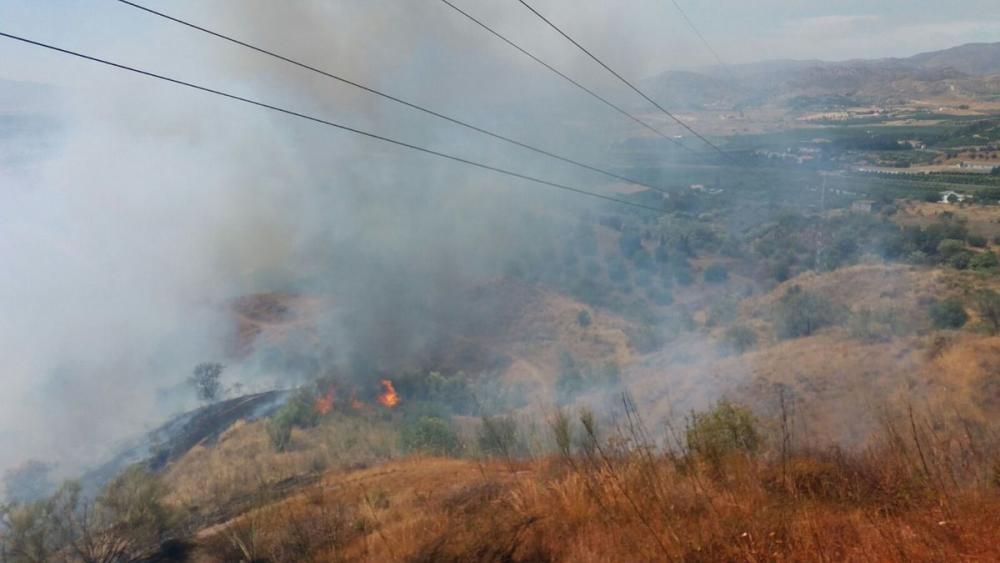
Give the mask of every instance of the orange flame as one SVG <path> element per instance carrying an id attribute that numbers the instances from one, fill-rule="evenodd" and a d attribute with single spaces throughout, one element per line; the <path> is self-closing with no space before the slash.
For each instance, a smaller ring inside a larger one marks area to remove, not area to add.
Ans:
<path id="1" fill-rule="evenodd" d="M 381 384 L 383 388 L 383 393 L 379 395 L 378 402 L 384 406 L 391 408 L 395 407 L 399 402 L 400 399 L 394 388 L 393 383 L 389 380 L 382 380 Z"/>
<path id="2" fill-rule="evenodd" d="M 334 389 L 331 387 L 326 394 L 318 398 L 315 404 L 315 411 L 321 415 L 326 415 L 333 409 L 334 403 Z"/>

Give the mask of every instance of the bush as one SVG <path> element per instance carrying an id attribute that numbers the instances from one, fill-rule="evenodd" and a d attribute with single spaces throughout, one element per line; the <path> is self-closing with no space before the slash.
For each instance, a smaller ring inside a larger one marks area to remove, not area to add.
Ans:
<path id="1" fill-rule="evenodd" d="M 683 286 L 690 286 L 694 281 L 694 276 L 692 271 L 688 265 L 678 266 L 674 271 L 674 277 L 677 282 L 678 283 Z"/>
<path id="2" fill-rule="evenodd" d="M 717 283 L 715 284 L 725 283 L 729 277 L 728 271 L 722 264 L 712 264 L 706 268 L 703 274 L 704 281 L 708 283 Z"/>
<path id="3" fill-rule="evenodd" d="M 968 264 L 968 268 L 975 270 L 988 270 L 993 269 L 1000 265 L 1000 260 L 994 252 L 988 250 L 974 255 L 970 260 Z"/>
<path id="4" fill-rule="evenodd" d="M 403 427 L 400 437 L 401 445 L 404 450 L 410 452 L 423 452 L 435 455 L 452 455 L 460 451 L 460 443 L 457 435 L 448 420 L 434 416 L 421 416 L 415 420 L 409 421 Z"/>
<path id="5" fill-rule="evenodd" d="M 177 531 L 178 515 L 165 502 L 168 490 L 161 480 L 141 466 L 135 465 L 114 479 L 94 501 L 84 497 L 80 482 L 68 481 L 51 497 L 25 504 L 0 508 L 0 561 L 22 562 L 63 561 L 107 562 L 118 561 L 160 561 L 165 540 Z"/>
<path id="6" fill-rule="evenodd" d="M 751 327 L 743 325 L 736 325 L 727 329 L 723 336 L 723 341 L 727 348 L 735 351 L 736 353 L 741 354 L 755 347 L 758 341 L 757 333 Z"/>
<path id="7" fill-rule="evenodd" d="M 995 335 L 1000 334 L 1000 294 L 992 290 L 982 290 L 975 296 L 975 306 L 979 315 L 990 334 Z"/>
<path id="8" fill-rule="evenodd" d="M 929 312 L 933 325 L 939 329 L 958 329 L 965 325 L 968 320 L 968 316 L 966 312 L 962 301 L 956 297 L 949 298 L 932 303 Z"/>
<path id="9" fill-rule="evenodd" d="M 319 416 L 315 408 L 315 398 L 307 390 L 300 390 L 274 414 L 268 422 L 267 431 L 273 445 L 277 451 L 285 451 L 290 443 L 291 433 L 294 427 L 306 428 L 314 426 L 318 423 Z"/>
<path id="10" fill-rule="evenodd" d="M 832 325 L 839 320 L 840 312 L 834 304 L 823 296 L 802 290 L 800 286 L 793 286 L 779 301 L 777 309 L 777 331 L 779 336 L 783 338 L 793 338 L 810 336 L 820 329 Z"/>
<path id="11" fill-rule="evenodd" d="M 954 239 L 944 239 L 937 245 L 936 252 L 944 259 L 948 259 L 964 251 L 966 246 L 963 241 Z"/>
<path id="12" fill-rule="evenodd" d="M 589 327 L 592 323 L 592 318 L 590 314 L 587 310 L 580 310 L 577 315 L 577 322 L 579 326 L 584 327 Z"/>
<path id="13" fill-rule="evenodd" d="M 969 245 L 978 248 L 985 248 L 988 243 L 986 237 L 979 235 L 968 235 L 967 241 Z"/>
<path id="14" fill-rule="evenodd" d="M 686 435 L 687 447 L 690 452 L 714 464 L 718 463 L 727 456 L 738 453 L 753 454 L 761 447 L 761 439 L 757 429 L 757 422 L 750 410 L 745 407 L 723 400 L 712 409 L 706 412 L 693 414 Z"/>

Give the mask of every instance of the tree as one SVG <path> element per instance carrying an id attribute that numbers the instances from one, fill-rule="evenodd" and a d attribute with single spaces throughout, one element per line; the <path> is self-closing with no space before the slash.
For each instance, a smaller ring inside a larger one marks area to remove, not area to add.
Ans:
<path id="1" fill-rule="evenodd" d="M 837 307 L 833 303 L 823 296 L 802 290 L 800 286 L 796 285 L 789 289 L 787 293 L 780 299 L 777 309 L 777 327 L 779 336 L 786 338 L 793 338 L 810 336 L 820 329 L 833 324 L 837 321 L 840 315 Z"/>
<path id="2" fill-rule="evenodd" d="M 589 312 L 585 309 L 581 309 L 577 315 L 577 322 L 579 326 L 584 327 L 589 327 L 592 323 L 592 318 Z"/>
<path id="3" fill-rule="evenodd" d="M 982 290 L 975 296 L 975 306 L 980 317 L 992 335 L 1000 334 L 1000 294 L 992 290 Z"/>
<path id="4" fill-rule="evenodd" d="M 195 388 L 198 398 L 202 401 L 209 403 L 216 401 L 218 397 L 221 387 L 220 376 L 224 369 L 224 365 L 217 363 L 206 363 L 199 364 L 195 367 L 189 381 Z"/>

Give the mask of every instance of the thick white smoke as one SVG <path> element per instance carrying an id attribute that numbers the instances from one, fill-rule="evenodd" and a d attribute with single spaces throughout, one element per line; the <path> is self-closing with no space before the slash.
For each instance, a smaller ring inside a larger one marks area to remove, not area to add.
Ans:
<path id="1" fill-rule="evenodd" d="M 42 155 L 3 172 L 0 250 L 5 274 L 0 287 L 3 392 L 0 396 L 0 468 L 31 457 L 61 462 L 66 472 L 99 458 L 107 446 L 190 404 L 163 400 L 164 392 L 182 383 L 196 362 L 218 358 L 231 327 L 221 303 L 244 293 L 269 290 L 324 291 L 332 287 L 357 289 L 348 299 L 372 301 L 372 314 L 406 318 L 414 303 L 447 304 L 452 287 L 498 273 L 506 257 L 532 242 L 516 218 L 528 210 L 574 208 L 577 200 L 525 184 L 272 113 L 28 47 L 4 44 L 13 75 L 55 84 L 61 102 L 43 109 L 59 123 Z M 442 111 L 581 158 L 600 159 L 628 126 L 437 2 L 254 2 L 186 2 L 157 7 Z M 442 150 L 600 190 L 604 182 L 294 68 L 110 1 L 96 8 L 72 4 L 38 7 L 22 2 L 8 6 L 6 30 L 224 89 Z M 488 2 L 466 2 L 462 5 L 538 49 L 563 67 L 591 78 L 599 75 L 533 23 L 515 6 L 505 11 Z M 576 14 L 578 29 L 597 33 L 604 13 Z M 583 117 L 576 125 L 561 119 L 570 112 Z M 3 144 L 9 151 L 21 140 L 13 136 Z M 587 138 L 580 130 L 605 132 Z"/>

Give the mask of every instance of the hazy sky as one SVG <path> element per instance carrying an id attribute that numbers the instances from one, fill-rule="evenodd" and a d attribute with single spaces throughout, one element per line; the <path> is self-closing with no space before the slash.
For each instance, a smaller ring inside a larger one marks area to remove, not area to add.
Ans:
<path id="1" fill-rule="evenodd" d="M 834 60 L 909 55 L 965 43 L 1000 41 L 1000 3 L 995 0 L 958 0 L 945 4 L 927 0 L 677 0 L 727 64 L 781 58 Z M 709 64 L 715 62 L 680 17 L 670 0 L 534 0 L 533 5 L 616 65 L 645 77 L 665 69 Z M 13 33 L 22 33 L 76 47 L 97 47 L 105 54 L 132 52 L 137 45 L 156 53 L 158 30 L 165 24 L 110 0 L 0 0 L 0 28 Z M 514 37 L 559 60 L 578 56 L 514 0 L 455 0 L 457 4 Z M 231 12 L 236 20 L 240 4 L 239 0 L 169 1 L 148 0 L 147 5 L 235 32 L 239 31 L 219 16 Z M 25 49 L 11 49 L 6 41 L 0 41 L 1 76 L 49 81 L 51 66 L 40 66 L 36 59 L 25 58 Z M 377 19 L 381 7 L 410 3 L 408 9 L 455 18 L 438 0 L 371 0 L 372 19 Z M 183 39 L 192 37 L 183 34 L 165 51 L 175 58 L 184 56 Z M 362 27 L 371 22 L 355 21 L 343 24 Z"/>

